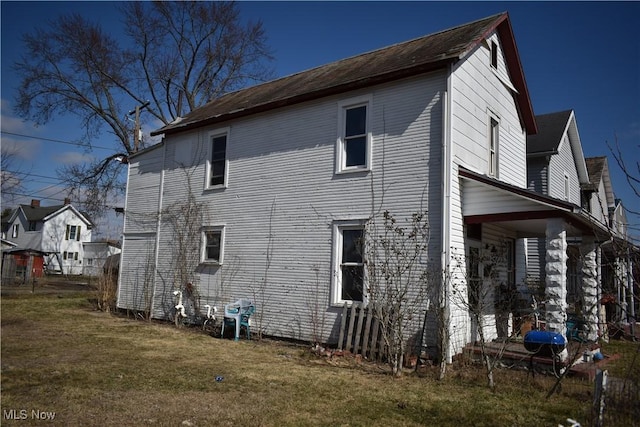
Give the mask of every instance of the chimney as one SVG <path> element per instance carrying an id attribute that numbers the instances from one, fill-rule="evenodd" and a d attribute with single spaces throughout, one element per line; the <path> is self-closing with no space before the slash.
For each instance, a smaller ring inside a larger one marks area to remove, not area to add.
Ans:
<path id="1" fill-rule="evenodd" d="M 40 207 L 40 200 L 36 199 L 32 199 L 31 201 L 31 205 L 29 205 L 33 208 L 37 208 Z"/>
<path id="2" fill-rule="evenodd" d="M 67 198 L 64 199 L 64 205 L 68 205 L 71 204 L 71 199 L 67 197 Z"/>

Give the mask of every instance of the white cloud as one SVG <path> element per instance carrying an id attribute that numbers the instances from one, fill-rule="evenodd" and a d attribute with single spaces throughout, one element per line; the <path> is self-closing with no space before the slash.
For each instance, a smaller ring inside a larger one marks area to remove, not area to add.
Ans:
<path id="1" fill-rule="evenodd" d="M 42 146 L 40 141 L 30 139 L 26 139 L 2 134 L 1 140 L 2 148 L 8 153 L 13 154 L 16 158 L 29 161 L 34 159 L 40 151 Z M 2 124 L 4 131 L 4 120 Z"/>
<path id="2" fill-rule="evenodd" d="M 79 152 L 69 151 L 58 154 L 53 157 L 53 160 L 58 163 L 67 165 L 74 164 L 90 162 L 94 160 L 93 156 L 87 153 Z"/>

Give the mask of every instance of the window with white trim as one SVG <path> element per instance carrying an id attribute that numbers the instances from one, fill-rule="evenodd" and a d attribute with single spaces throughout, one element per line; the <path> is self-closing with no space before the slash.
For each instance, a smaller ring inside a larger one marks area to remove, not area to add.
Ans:
<path id="1" fill-rule="evenodd" d="M 570 190 L 570 182 L 569 177 L 567 173 L 565 173 L 564 176 L 564 199 L 568 201 L 569 200 Z"/>
<path id="2" fill-rule="evenodd" d="M 227 151 L 228 133 L 229 135 L 228 129 L 224 129 L 209 133 L 209 143 L 207 163 L 206 184 L 206 188 L 210 189 L 215 188 L 224 188 L 227 186 L 228 166 Z"/>
<path id="3" fill-rule="evenodd" d="M 212 226 L 210 227 L 204 227 L 202 233 L 202 242 L 201 263 L 221 265 L 223 261 L 224 235 L 224 227 L 220 226 Z"/>
<path id="4" fill-rule="evenodd" d="M 12 238 L 17 238 L 19 234 L 19 224 L 14 224 L 12 227 Z"/>
<path id="5" fill-rule="evenodd" d="M 334 224 L 334 264 L 333 285 L 333 302 L 337 304 L 342 304 L 346 302 L 363 302 L 366 295 L 364 256 L 364 227 L 361 221 L 353 221 L 349 222 L 341 222 Z"/>
<path id="6" fill-rule="evenodd" d="M 371 100 L 371 96 L 365 96 L 339 103 L 339 129 L 337 151 L 337 172 L 355 172 L 365 170 L 369 170 L 371 166 L 371 154 L 372 136 L 370 128 Z"/>
<path id="7" fill-rule="evenodd" d="M 82 226 L 76 225 L 70 225 L 68 223 L 66 227 L 65 240 L 73 240 L 80 241 L 81 227 Z"/>
<path id="8" fill-rule="evenodd" d="M 496 117 L 490 116 L 489 133 L 489 159 L 488 172 L 490 176 L 498 178 L 498 171 L 499 139 L 499 122 Z"/>

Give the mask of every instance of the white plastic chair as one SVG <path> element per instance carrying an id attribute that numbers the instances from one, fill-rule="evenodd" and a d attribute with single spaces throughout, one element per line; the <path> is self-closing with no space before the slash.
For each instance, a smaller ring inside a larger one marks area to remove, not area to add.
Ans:
<path id="1" fill-rule="evenodd" d="M 250 317 L 255 311 L 255 305 L 248 299 L 241 299 L 233 303 L 227 304 L 224 307 L 224 318 L 222 324 L 221 337 L 224 337 L 224 330 L 226 325 L 234 321 L 235 327 L 235 341 L 239 340 L 241 326 L 246 327 L 247 339 L 250 339 Z"/>

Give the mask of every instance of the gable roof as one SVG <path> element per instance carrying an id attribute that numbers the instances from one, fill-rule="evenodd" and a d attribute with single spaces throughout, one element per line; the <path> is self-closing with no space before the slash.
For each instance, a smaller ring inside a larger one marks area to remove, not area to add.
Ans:
<path id="1" fill-rule="evenodd" d="M 10 222 L 14 222 L 15 218 L 20 210 L 24 213 L 27 221 L 46 221 L 51 217 L 67 209 L 73 210 L 76 214 L 79 217 L 90 226 L 94 224 L 86 213 L 78 211 L 76 208 L 69 204 L 64 205 L 46 206 L 34 206 L 26 204 L 21 204 L 13 213 Z"/>
<path id="2" fill-rule="evenodd" d="M 529 133 L 536 133 L 536 124 L 515 41 L 507 13 L 503 13 L 412 40 L 341 60 L 275 80 L 226 94 L 196 109 L 166 126 L 151 133 L 152 135 L 176 133 L 294 104 L 425 73 L 443 68 L 462 59 L 491 33 L 497 31 L 503 44 L 505 57 L 517 92 L 514 94 L 523 123 Z"/>
<path id="3" fill-rule="evenodd" d="M 25 216 L 28 221 L 42 221 L 46 217 L 55 212 L 63 208 L 64 205 L 51 206 L 41 207 L 40 206 L 36 207 L 26 204 L 18 206 L 22 210 Z"/>
<path id="4" fill-rule="evenodd" d="M 587 190 L 597 191 L 600 183 L 603 182 L 605 189 L 607 205 L 610 207 L 615 205 L 615 198 L 608 168 L 608 160 L 606 156 L 602 156 L 598 157 L 591 157 L 585 159 L 589 176 L 589 184 L 582 187 Z"/>
<path id="5" fill-rule="evenodd" d="M 536 121 L 538 125 L 538 133 L 535 135 L 527 135 L 527 158 L 546 156 L 558 154 L 566 134 L 569 138 L 571 152 L 577 172 L 579 181 L 581 185 L 588 184 L 589 178 L 574 111 L 572 109 L 563 111 L 536 116 Z"/>
<path id="6" fill-rule="evenodd" d="M 527 145 L 527 156 L 540 155 L 557 154 L 563 136 L 569 124 L 569 121 L 573 112 L 572 110 L 562 111 L 540 115 L 536 115 L 536 120 L 538 128 L 537 134 L 528 136 L 526 141 Z"/>

